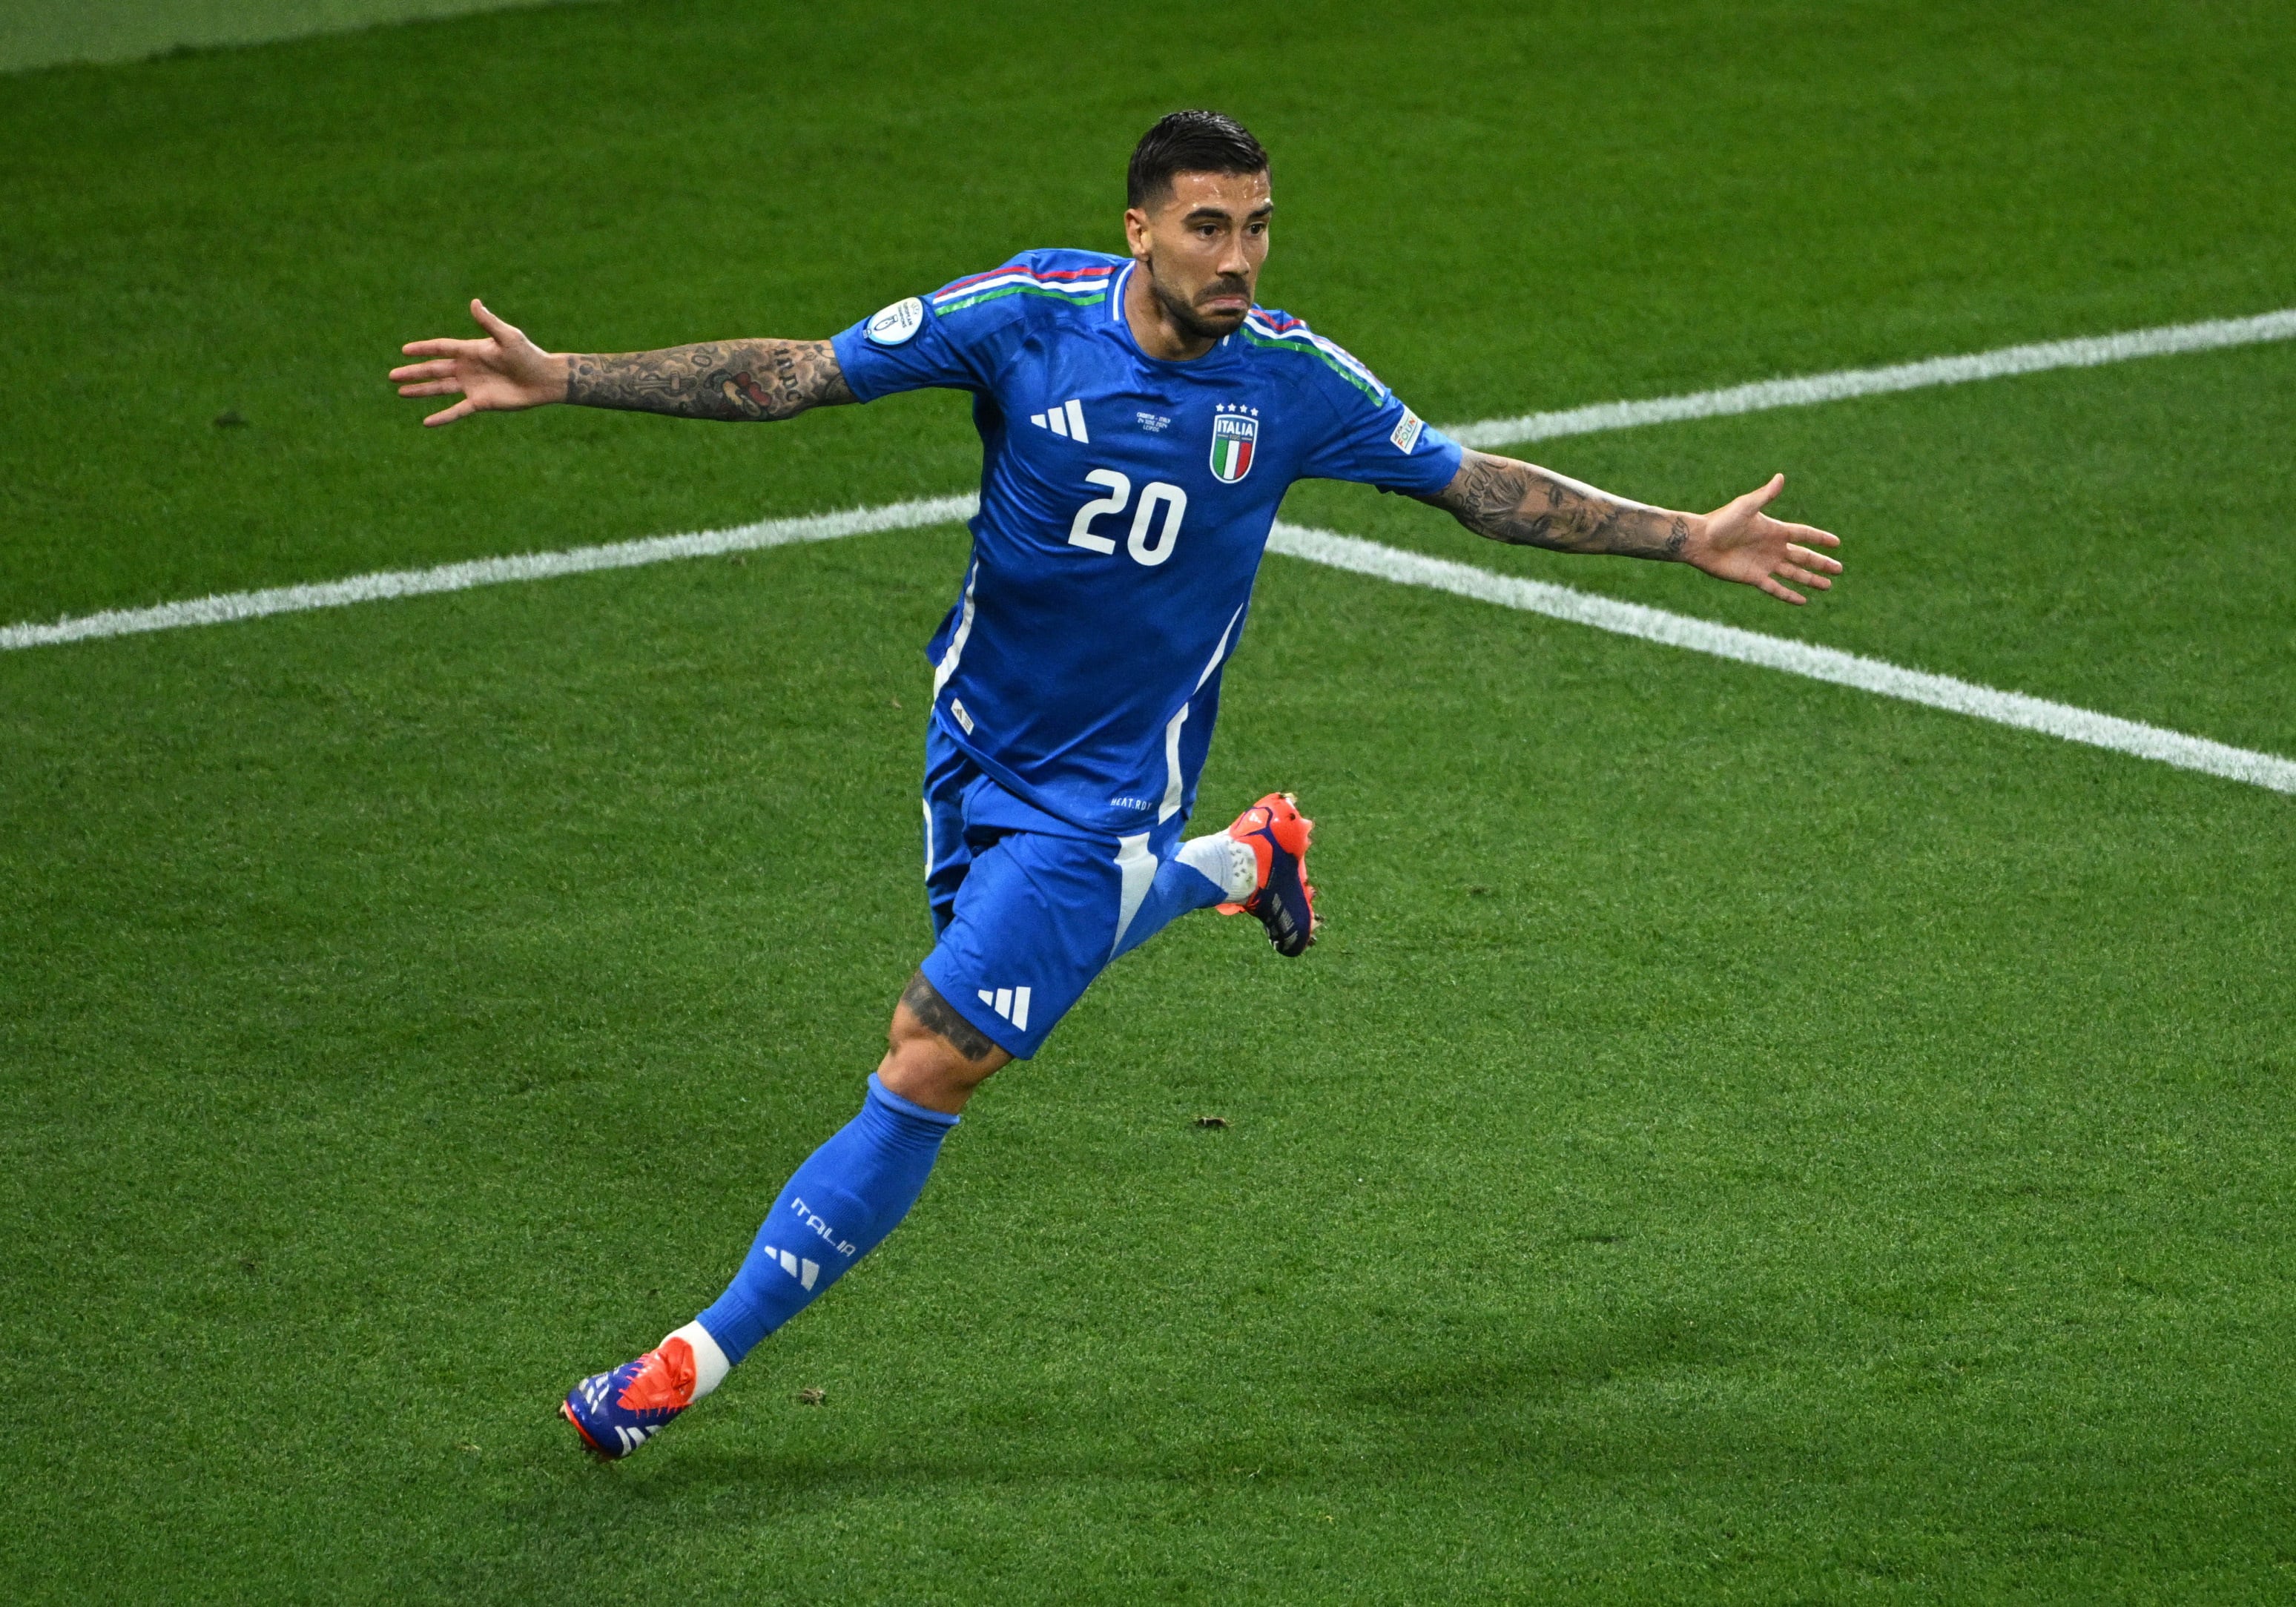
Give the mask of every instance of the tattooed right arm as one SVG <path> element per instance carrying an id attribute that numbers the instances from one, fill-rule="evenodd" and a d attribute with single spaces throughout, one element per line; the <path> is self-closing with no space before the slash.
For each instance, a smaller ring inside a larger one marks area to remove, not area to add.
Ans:
<path id="1" fill-rule="evenodd" d="M 783 420 L 813 407 L 853 403 L 857 398 L 844 379 L 831 340 L 755 340 L 710 342 L 638 353 L 567 356 L 565 401 L 573 405 L 732 422 Z"/>
<path id="2" fill-rule="evenodd" d="M 484 340 L 434 339 L 406 343 L 402 354 L 423 360 L 395 367 L 389 376 L 405 398 L 459 398 L 424 419 L 425 426 L 439 428 L 481 411 L 513 411 L 560 403 L 729 421 L 779 420 L 816 406 L 856 402 L 829 340 L 747 340 L 617 355 L 550 354 L 474 299 L 470 311 L 487 336 Z"/>

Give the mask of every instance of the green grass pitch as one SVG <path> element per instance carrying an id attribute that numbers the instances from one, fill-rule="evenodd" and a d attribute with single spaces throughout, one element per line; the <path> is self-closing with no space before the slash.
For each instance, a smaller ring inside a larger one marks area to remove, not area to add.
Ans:
<path id="1" fill-rule="evenodd" d="M 1449 598 L 1271 559 L 1204 789 L 1211 816 L 1284 783 L 1316 815 L 1329 939 L 1284 963 L 1243 922 L 1190 920 L 1112 970 L 1033 1062 L 988 1086 L 906 1227 L 654 1447 L 611 1469 L 578 1458 L 551 1408 L 571 1379 L 644 1348 L 715 1295 L 788 1169 L 849 1111 L 928 927 L 914 881 L 921 653 L 964 562 L 948 529 L 0 656 L 0 1398 L 9 1426 L 0 1578 L 23 1601 L 2243 1601 L 2295 1595 L 2296 804 L 2284 796 Z M 1231 108 L 1273 147 L 1281 221 L 1264 295 L 1350 345 L 1431 419 L 1464 419 L 2296 305 L 2296 20 L 2260 4 L 1284 8 L 1268 14 L 678 2 L 543 9 L 0 81 L 0 621 L 961 490 L 976 465 L 962 398 L 924 395 L 758 430 L 567 411 L 425 432 L 379 378 L 402 339 L 456 331 L 474 291 L 550 345 L 622 348 L 735 333 L 813 334 L 1033 243 L 1111 244 L 1129 141 L 1175 104 Z M 1307 486 L 1292 518 L 2296 754 L 2296 349 L 2280 345 L 1552 443 L 1542 461 L 1652 500 L 1705 505 L 1785 468 L 1791 512 L 1845 535 L 1846 586 L 1799 614 L 1676 572 L 1492 548 L 1398 500 Z"/>

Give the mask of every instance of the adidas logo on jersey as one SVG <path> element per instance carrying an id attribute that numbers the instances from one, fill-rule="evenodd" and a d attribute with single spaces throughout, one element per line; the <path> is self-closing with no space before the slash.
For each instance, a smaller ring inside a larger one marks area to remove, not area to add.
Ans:
<path id="1" fill-rule="evenodd" d="M 1055 434 L 1088 443 L 1089 438 L 1079 400 L 1072 398 L 1062 405 L 1029 416 L 1030 422 L 1039 428 L 1048 429 Z"/>
<path id="2" fill-rule="evenodd" d="M 769 1245 L 764 1247 L 766 1253 L 777 1259 L 785 1272 L 800 1282 L 802 1288 L 809 1291 L 813 1289 L 819 1275 L 820 1266 L 815 1261 L 800 1258 L 788 1251 Z"/>
<path id="3" fill-rule="evenodd" d="M 999 1015 L 1023 1031 L 1027 1030 L 1029 1011 L 1030 988 L 1023 986 L 1016 988 L 977 989 L 978 996 Z"/>

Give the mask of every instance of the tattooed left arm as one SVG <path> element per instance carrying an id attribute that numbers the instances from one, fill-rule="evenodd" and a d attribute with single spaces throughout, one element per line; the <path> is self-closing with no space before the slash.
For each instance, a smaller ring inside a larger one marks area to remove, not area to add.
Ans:
<path id="1" fill-rule="evenodd" d="M 1456 475 L 1443 491 L 1426 500 L 1452 512 L 1468 529 L 1496 540 L 1566 552 L 1618 554 L 1664 560 L 1678 560 L 1688 544 L 1693 517 L 1615 497 L 1587 485 L 1526 463 L 1468 449 Z"/>
<path id="2" fill-rule="evenodd" d="M 1509 458 L 1468 450 L 1445 490 L 1423 499 L 1450 512 L 1466 528 L 1493 539 L 1570 553 L 1620 555 L 1689 563 L 1721 578 L 1755 586 L 1775 597 L 1797 604 L 1806 601 L 1784 580 L 1824 591 L 1843 566 L 1813 548 L 1838 546 L 1840 538 L 1825 531 L 1773 520 L 1761 511 L 1783 488 L 1783 475 L 1709 514 L 1674 512 L 1620 498 L 1550 471 Z"/>

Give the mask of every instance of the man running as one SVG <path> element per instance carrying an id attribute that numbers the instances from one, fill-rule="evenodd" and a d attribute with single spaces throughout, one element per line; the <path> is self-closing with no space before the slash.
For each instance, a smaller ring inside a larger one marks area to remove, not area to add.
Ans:
<path id="1" fill-rule="evenodd" d="M 985 463 L 963 590 L 927 650 L 934 667 L 922 792 L 925 879 L 937 942 L 904 989 L 860 1113 L 797 1168 L 720 1299 L 641 1357 L 578 1383 L 560 1408 L 592 1451 L 625 1456 L 692 1405 L 887 1235 L 919 1197 L 943 1138 L 980 1083 L 1010 1060 L 1030 1057 L 1103 968 L 1183 914 L 1210 906 L 1257 915 L 1278 952 L 1296 956 L 1315 941 L 1316 918 L 1305 862 L 1313 827 L 1289 793 L 1269 792 L 1224 831 L 1183 840 L 1217 715 L 1222 668 L 1239 644 L 1262 550 L 1286 488 L 1304 477 L 1357 480 L 1444 507 L 1472 530 L 1505 542 L 1681 562 L 1799 604 L 1793 586 L 1829 588 L 1836 537 L 1766 516 L 1783 476 L 1705 516 L 1636 504 L 1529 464 L 1462 448 L 1421 421 L 1357 359 L 1296 318 L 1254 304 L 1273 209 L 1267 153 L 1240 124 L 1212 111 L 1178 111 L 1158 122 L 1131 156 L 1124 224 L 1129 256 L 1042 250 L 888 307 L 828 340 L 748 340 L 611 356 L 548 354 L 473 300 L 486 340 L 414 341 L 391 376 L 406 397 L 459 396 L 425 424 L 560 402 L 734 422 L 773 420 L 929 386 L 970 390 Z"/>

